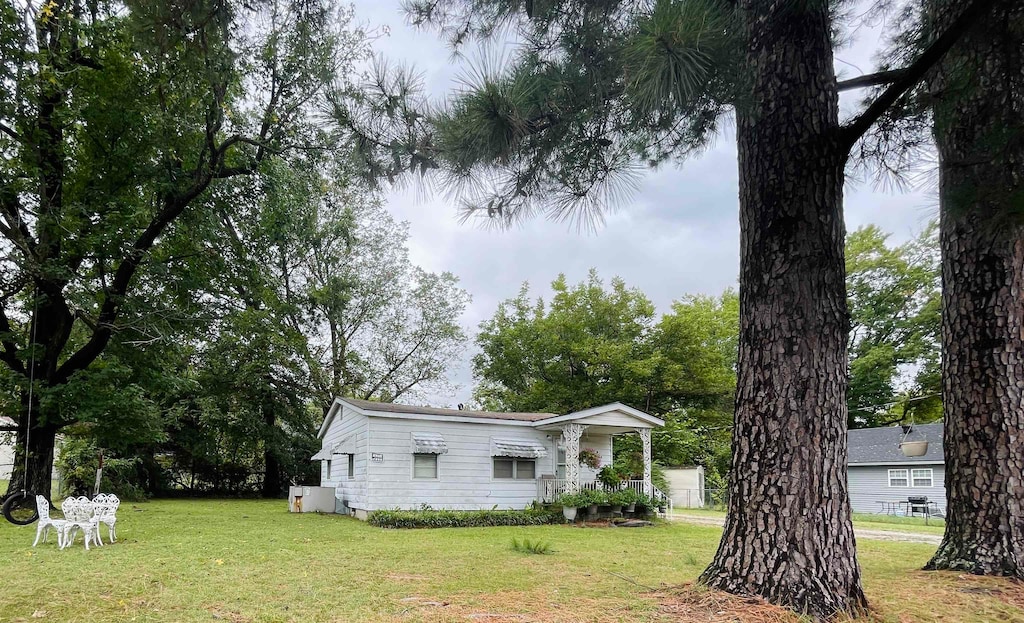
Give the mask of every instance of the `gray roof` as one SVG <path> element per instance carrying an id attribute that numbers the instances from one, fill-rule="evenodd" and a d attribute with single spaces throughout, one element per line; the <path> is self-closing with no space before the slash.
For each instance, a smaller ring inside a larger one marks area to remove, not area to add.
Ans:
<path id="1" fill-rule="evenodd" d="M 897 426 L 850 430 L 848 434 L 849 464 L 886 463 L 933 463 L 940 464 L 944 462 L 943 445 L 943 423 L 913 425 L 912 431 L 907 437 L 907 441 L 928 441 L 928 451 L 923 457 L 908 457 L 903 455 L 898 446 L 903 439 L 903 429 Z"/>
<path id="2" fill-rule="evenodd" d="M 371 401 L 347 398 L 343 398 L 344 401 L 366 411 L 374 412 L 415 414 L 490 419 L 512 420 L 533 422 L 555 417 L 557 414 L 547 413 L 531 413 L 495 412 L 438 408 Z"/>

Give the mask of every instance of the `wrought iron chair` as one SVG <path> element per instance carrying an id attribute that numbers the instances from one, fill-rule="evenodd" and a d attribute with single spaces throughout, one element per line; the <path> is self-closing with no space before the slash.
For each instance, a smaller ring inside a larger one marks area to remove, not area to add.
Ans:
<path id="1" fill-rule="evenodd" d="M 36 547 L 41 538 L 45 544 L 51 527 L 54 528 L 57 534 L 57 543 L 59 548 L 62 544 L 62 536 L 67 521 L 59 519 L 54 519 L 50 517 L 50 507 L 46 498 L 41 495 L 36 495 L 36 501 L 37 511 L 39 516 L 36 536 L 32 547 Z"/>
<path id="2" fill-rule="evenodd" d="M 116 512 L 119 508 L 120 500 L 116 495 L 99 493 L 92 500 L 94 511 L 94 516 L 98 523 L 107 525 L 108 529 L 108 539 L 111 543 L 116 542 Z M 102 546 L 102 542 L 99 538 L 99 525 L 97 525 L 97 532 L 96 537 Z"/>
<path id="3" fill-rule="evenodd" d="M 97 544 L 103 545 L 99 539 L 98 520 L 94 514 L 93 503 L 85 496 L 76 498 L 68 498 L 61 504 L 66 520 L 62 549 L 69 547 L 74 541 L 76 530 L 81 529 L 83 533 L 86 551 L 90 549 L 90 543 L 95 540 Z"/>

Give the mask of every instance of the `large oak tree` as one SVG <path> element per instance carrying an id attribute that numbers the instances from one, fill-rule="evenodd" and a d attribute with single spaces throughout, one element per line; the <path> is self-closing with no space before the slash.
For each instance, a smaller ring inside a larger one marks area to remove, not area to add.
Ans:
<path id="1" fill-rule="evenodd" d="M 18 411 L 16 464 L 10 487 L 49 494 L 55 435 L 75 417 L 57 408 L 62 388 L 94 364 L 118 333 L 129 329 L 125 311 L 145 313 L 145 297 L 138 286 L 153 265 L 152 258 L 184 211 L 207 204 L 211 192 L 231 178 L 252 175 L 284 153 L 317 145 L 322 136 L 309 117 L 364 49 L 362 34 L 348 27 L 348 16 L 321 2 L 192 0 L 168 2 L 49 0 L 44 2 L 4 3 L 0 10 L 0 214 L 2 285 L 0 296 L 0 355 Z"/>

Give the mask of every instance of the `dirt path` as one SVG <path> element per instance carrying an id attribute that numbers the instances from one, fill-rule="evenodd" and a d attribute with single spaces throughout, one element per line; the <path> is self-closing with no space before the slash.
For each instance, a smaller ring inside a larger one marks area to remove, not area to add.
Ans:
<path id="1" fill-rule="evenodd" d="M 939 545 L 942 539 L 941 535 L 910 532 L 869 529 L 855 526 L 854 531 L 857 538 L 877 540 L 919 543 Z M 693 515 L 682 513 L 675 513 L 670 519 L 674 521 L 679 521 L 693 524 L 722 527 L 724 523 L 724 517 L 716 517 L 700 515 Z"/>

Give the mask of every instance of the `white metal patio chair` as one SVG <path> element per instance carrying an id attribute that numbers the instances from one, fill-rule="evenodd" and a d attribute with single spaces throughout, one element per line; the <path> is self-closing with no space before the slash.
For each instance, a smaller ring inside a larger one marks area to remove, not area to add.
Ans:
<path id="1" fill-rule="evenodd" d="M 116 542 L 116 513 L 119 507 L 120 501 L 116 495 L 99 493 L 92 500 L 94 511 L 94 516 L 98 523 L 107 525 L 108 529 L 108 539 L 111 543 Z M 97 525 L 97 538 L 99 541 L 99 525 Z M 101 539 L 99 544 L 103 545 Z"/>
<path id="2" fill-rule="evenodd" d="M 90 543 L 94 541 L 101 546 L 103 542 L 99 540 L 98 521 L 94 514 L 93 504 L 88 498 L 84 497 L 68 498 L 61 504 L 66 519 L 62 549 L 66 548 L 73 544 L 76 530 L 81 529 L 83 533 L 86 551 L 90 549 Z"/>
<path id="3" fill-rule="evenodd" d="M 36 499 L 37 509 L 39 517 L 37 527 L 37 531 L 33 547 L 37 546 L 41 539 L 45 544 L 51 527 L 55 529 L 57 536 L 57 543 L 59 548 L 62 544 L 62 540 L 66 522 L 65 520 L 50 518 L 50 507 L 46 498 L 41 495 L 36 495 Z"/>

